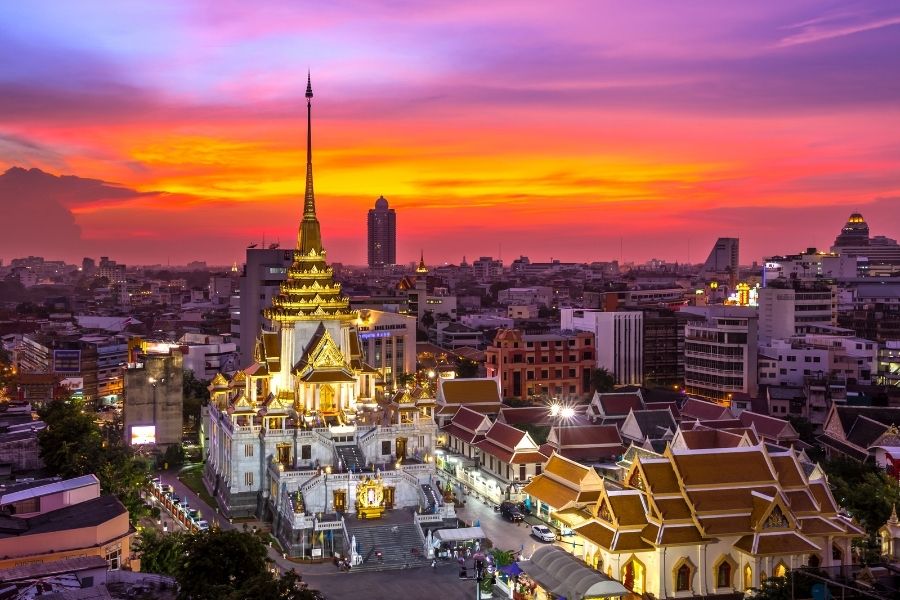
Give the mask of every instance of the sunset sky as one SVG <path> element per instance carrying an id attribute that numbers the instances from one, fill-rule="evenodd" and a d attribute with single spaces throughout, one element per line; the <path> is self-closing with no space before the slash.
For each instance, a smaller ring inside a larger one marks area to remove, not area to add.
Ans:
<path id="1" fill-rule="evenodd" d="M 850 212 L 862 211 L 874 234 L 900 237 L 900 1 L 597 1 L 314 2 L 260 1 L 33 1 L 0 3 L 0 171 L 23 166 L 0 177 L 0 259 L 36 254 L 73 260 L 102 254 L 129 263 L 241 262 L 248 242 L 293 241 L 302 206 L 306 126 L 303 93 L 310 68 L 314 90 L 314 164 L 320 221 L 331 261 L 365 262 L 365 213 L 382 193 L 398 211 L 398 261 L 414 260 L 422 247 L 431 263 L 502 254 L 505 263 L 523 254 L 542 260 L 703 260 L 718 236 L 739 236 L 746 265 L 766 254 L 829 246 Z"/>

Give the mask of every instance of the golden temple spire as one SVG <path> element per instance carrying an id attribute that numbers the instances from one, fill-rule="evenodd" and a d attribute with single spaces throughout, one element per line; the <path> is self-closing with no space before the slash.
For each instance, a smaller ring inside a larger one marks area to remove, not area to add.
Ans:
<path id="1" fill-rule="evenodd" d="M 349 299 L 341 293 L 341 283 L 334 281 L 333 270 L 326 262 L 326 254 L 322 244 L 319 222 L 316 215 L 312 173 L 311 110 L 312 88 L 309 74 L 306 92 L 308 116 L 307 131 L 307 166 L 304 211 L 298 233 L 298 239 L 293 262 L 287 273 L 287 278 L 279 285 L 279 294 L 272 298 L 270 306 L 263 311 L 266 319 L 286 323 L 308 320 L 342 319 L 351 320 L 356 313 L 349 308 Z"/>
<path id="2" fill-rule="evenodd" d="M 415 272 L 423 274 L 428 272 L 428 269 L 424 261 L 424 250 L 421 250 L 420 261 L 418 266 Z"/>
<path id="3" fill-rule="evenodd" d="M 307 255 L 313 250 L 319 255 L 322 251 L 320 226 L 316 216 L 312 164 L 311 117 L 311 101 L 313 94 L 311 83 L 311 74 L 308 72 L 308 81 L 305 96 L 307 100 L 307 150 L 306 177 L 303 216 L 298 234 L 298 243 L 297 248 L 303 255 Z"/>

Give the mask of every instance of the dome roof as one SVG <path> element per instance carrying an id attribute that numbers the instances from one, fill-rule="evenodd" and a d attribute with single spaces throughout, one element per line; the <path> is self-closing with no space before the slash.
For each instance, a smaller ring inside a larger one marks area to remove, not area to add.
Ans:
<path id="1" fill-rule="evenodd" d="M 388 201 L 382 196 L 381 196 L 376 200 L 375 207 L 377 209 L 388 209 Z"/>

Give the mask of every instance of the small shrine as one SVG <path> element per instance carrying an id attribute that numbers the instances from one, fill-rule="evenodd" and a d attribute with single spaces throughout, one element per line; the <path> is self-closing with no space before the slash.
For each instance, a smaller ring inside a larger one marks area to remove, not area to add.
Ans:
<path id="1" fill-rule="evenodd" d="M 358 519 L 365 519 L 378 518 L 382 517 L 385 509 L 385 496 L 383 483 L 380 478 L 367 478 L 357 486 L 357 498 L 356 505 Z"/>
<path id="2" fill-rule="evenodd" d="M 896 506 L 894 506 L 891 514 L 887 522 L 879 529 L 878 533 L 881 544 L 881 555 L 888 557 L 892 561 L 900 560 L 900 520 L 897 515 Z"/>

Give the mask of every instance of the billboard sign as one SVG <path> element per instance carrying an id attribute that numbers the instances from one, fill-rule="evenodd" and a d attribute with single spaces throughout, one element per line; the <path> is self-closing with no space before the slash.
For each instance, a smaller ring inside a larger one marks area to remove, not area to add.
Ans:
<path id="1" fill-rule="evenodd" d="M 146 426 L 131 426 L 130 445 L 134 446 L 137 445 L 156 444 L 155 428 L 156 429 L 155 425 L 150 425 Z"/>

